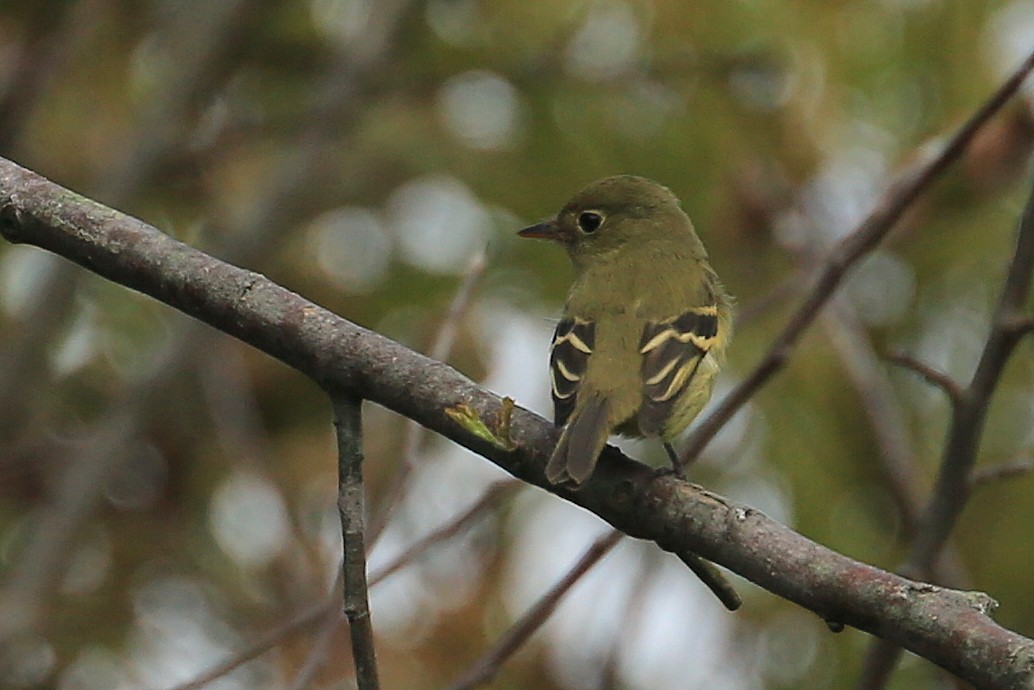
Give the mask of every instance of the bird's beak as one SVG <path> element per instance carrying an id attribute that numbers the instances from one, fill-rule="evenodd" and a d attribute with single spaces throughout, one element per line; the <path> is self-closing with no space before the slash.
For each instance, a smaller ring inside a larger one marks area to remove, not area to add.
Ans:
<path id="1" fill-rule="evenodd" d="M 557 224 L 555 220 L 551 220 L 524 228 L 517 233 L 520 237 L 542 239 L 557 241 L 561 240 L 559 233 Z"/>

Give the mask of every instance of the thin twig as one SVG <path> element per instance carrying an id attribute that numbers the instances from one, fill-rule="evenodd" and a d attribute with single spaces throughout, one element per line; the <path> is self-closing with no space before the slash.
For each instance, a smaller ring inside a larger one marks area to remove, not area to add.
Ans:
<path id="1" fill-rule="evenodd" d="M 416 558 L 428 548 L 457 535 L 501 497 L 520 486 L 520 481 L 500 482 L 490 487 L 482 497 L 468 511 L 413 545 L 392 562 L 371 577 L 367 587 L 373 587 Z M 485 253 L 481 251 L 474 256 L 433 340 L 430 351 L 433 358 L 443 361 L 447 358 L 455 342 L 461 321 L 468 308 L 486 265 Z M 412 467 L 422 433 L 422 426 L 408 420 L 406 427 L 407 431 L 404 443 L 403 462 L 378 516 L 368 530 L 368 546 L 363 553 L 372 549 L 405 491 L 406 480 Z M 317 644 L 308 656 L 302 670 L 296 678 L 293 688 L 305 687 L 325 657 L 321 642 L 329 637 L 337 623 L 334 615 L 328 615 Z M 338 578 L 343 576 L 344 562 Z"/>
<path id="2" fill-rule="evenodd" d="M 773 311 L 782 308 L 797 297 L 808 287 L 808 272 L 801 270 L 797 270 L 781 279 L 766 292 L 759 296 L 755 296 L 746 303 L 737 304 L 734 315 L 734 331 L 739 332 L 743 327 L 753 323 L 757 320 L 771 315 Z"/>
<path id="3" fill-rule="evenodd" d="M 823 316 L 825 332 L 840 358 L 848 377 L 858 393 L 874 434 L 886 483 L 908 535 L 915 534 L 922 505 L 922 498 L 911 435 L 905 420 L 905 412 L 878 359 L 867 333 L 850 304 L 842 298 L 836 300 Z"/>
<path id="4" fill-rule="evenodd" d="M 437 361 L 447 362 L 452 351 L 461 323 L 471 304 L 478 285 L 486 267 L 486 257 L 484 251 L 479 251 L 470 261 L 460 284 L 454 295 L 429 348 L 428 356 Z M 382 499 L 375 516 L 370 520 L 369 539 L 370 549 L 377 543 L 392 515 L 404 496 L 412 470 L 416 463 L 420 445 L 424 435 L 424 427 L 411 420 L 406 420 L 400 463 L 390 486 Z"/>
<path id="5" fill-rule="evenodd" d="M 953 163 L 957 160 L 980 129 L 1016 92 L 1034 66 L 1034 53 L 1031 53 L 1010 77 L 955 133 L 934 157 L 907 169 L 890 185 L 876 207 L 856 229 L 836 244 L 828 256 L 809 295 L 787 323 L 753 371 L 711 411 L 691 435 L 682 454 L 684 464 L 696 458 L 722 427 L 770 378 L 784 366 L 795 343 L 840 285 L 848 271 L 864 256 L 878 245 L 914 201 Z"/>
<path id="6" fill-rule="evenodd" d="M 330 646 L 341 619 L 340 611 L 337 606 L 328 607 L 326 613 L 305 660 L 290 686 L 288 690 L 303 690 L 309 686 L 327 659 Z"/>
<path id="7" fill-rule="evenodd" d="M 1034 461 L 1030 458 L 1022 458 L 974 469 L 970 476 L 968 486 L 970 491 L 988 484 L 1024 476 L 1034 471 Z"/>
<path id="8" fill-rule="evenodd" d="M 948 398 L 953 408 L 957 408 L 961 404 L 964 393 L 962 386 L 950 376 L 903 352 L 893 352 L 887 354 L 887 359 L 891 362 L 902 366 L 917 374 L 928 383 L 941 390 Z"/>
<path id="9" fill-rule="evenodd" d="M 438 361 L 447 361 L 453 350 L 464 317 L 468 311 L 487 266 L 486 252 L 482 249 L 471 258 L 467 266 L 461 283 L 451 301 L 428 353 L 431 358 Z"/>
<path id="10" fill-rule="evenodd" d="M 166 690 L 196 690 L 219 678 L 228 674 L 280 644 L 287 638 L 325 619 L 329 610 L 339 612 L 338 600 L 335 593 L 333 600 L 313 605 L 287 622 L 270 631 L 244 649 L 237 652 L 231 657 L 189 681 L 169 688 Z"/>
<path id="11" fill-rule="evenodd" d="M 600 560 L 613 549 L 624 535 L 616 529 L 597 539 L 573 568 L 508 629 L 492 648 L 461 675 L 458 679 L 448 686 L 448 690 L 469 690 L 490 681 L 498 672 L 502 664 L 528 640 L 546 621 L 569 590 Z"/>
<path id="12" fill-rule="evenodd" d="M 498 481 L 488 487 L 481 497 L 471 505 L 468 509 L 448 523 L 435 530 L 406 549 L 392 561 L 371 574 L 369 585 L 373 587 L 400 569 L 410 564 L 431 547 L 437 544 L 451 539 L 466 529 L 478 519 L 483 516 L 488 508 L 495 505 L 504 498 L 525 485 L 516 479 Z"/>
<path id="13" fill-rule="evenodd" d="M 850 300 L 842 294 L 834 295 L 829 306 L 821 316 L 823 328 L 849 379 L 857 392 L 872 429 L 877 444 L 886 482 L 908 536 L 914 535 L 922 505 L 918 473 L 915 464 L 911 434 L 905 422 L 905 413 L 873 348 L 870 337 Z M 819 261 L 818 251 L 813 243 L 803 242 L 795 244 L 777 236 L 784 249 L 796 260 L 802 272 Z"/>
<path id="14" fill-rule="evenodd" d="M 686 551 L 681 551 L 675 554 L 711 591 L 727 610 L 732 611 L 738 610 L 742 604 L 742 599 L 725 576 L 716 565 L 692 552 Z"/>
<path id="15" fill-rule="evenodd" d="M 365 504 L 362 474 L 363 452 L 362 443 L 361 400 L 341 392 L 334 392 L 332 398 L 338 449 L 339 484 L 338 505 L 342 528 L 343 548 L 343 592 L 344 612 L 350 627 L 352 650 L 359 690 L 375 690 L 379 687 L 374 646 L 374 638 L 369 608 L 364 539 L 364 516 Z"/>
<path id="16" fill-rule="evenodd" d="M 622 623 L 617 634 L 613 636 L 602 667 L 600 681 L 598 685 L 599 690 L 616 690 L 621 687 L 619 679 L 619 672 L 622 650 L 638 635 L 642 633 L 642 626 L 645 615 L 645 601 L 651 585 L 659 571 L 657 558 L 644 557 L 639 563 L 637 571 L 631 579 L 634 583 L 625 602 Z M 656 556 L 657 552 L 651 554 Z"/>

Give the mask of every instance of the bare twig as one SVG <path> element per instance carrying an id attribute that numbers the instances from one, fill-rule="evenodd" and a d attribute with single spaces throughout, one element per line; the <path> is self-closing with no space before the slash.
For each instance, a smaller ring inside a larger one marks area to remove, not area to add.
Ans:
<path id="1" fill-rule="evenodd" d="M 463 514 L 410 547 L 391 563 L 373 575 L 367 586 L 372 587 L 407 565 L 427 549 L 460 533 L 488 507 L 519 486 L 519 482 L 500 482 L 488 489 L 481 499 Z M 474 256 L 433 340 L 430 353 L 435 359 L 445 360 L 452 349 L 461 323 L 486 266 L 485 254 L 482 250 Z M 403 457 L 399 471 L 377 517 L 367 530 L 367 544 L 364 553 L 373 547 L 387 523 L 393 510 L 404 494 L 407 477 L 415 463 L 414 459 L 422 432 L 422 427 L 414 422 L 407 421 Z M 316 644 L 292 685 L 296 688 L 305 687 L 325 657 L 325 646 L 338 622 L 336 616 L 331 613 L 325 620 Z M 337 577 L 342 580 L 345 565 L 344 561 Z M 401 12 L 403 8 L 400 4 L 394 11 Z"/>
<path id="2" fill-rule="evenodd" d="M 614 529 L 596 540 L 572 569 L 511 626 L 489 651 L 464 672 L 458 679 L 448 686 L 448 690 L 468 690 L 490 681 L 498 672 L 502 664 L 530 638 L 546 621 L 569 590 L 600 560 L 613 549 L 624 535 Z"/>
<path id="3" fill-rule="evenodd" d="M 866 333 L 847 301 L 841 297 L 834 299 L 833 306 L 823 314 L 823 319 L 828 325 L 826 331 L 834 347 L 840 355 L 846 370 L 860 396 L 873 428 L 890 494 L 893 496 L 907 536 L 913 539 L 918 529 L 922 506 L 922 501 L 910 435 L 904 421 L 904 412 L 879 362 Z M 937 580 L 958 586 L 966 578 L 957 554 L 952 550 L 941 563 L 936 564 Z M 954 403 L 957 398 L 954 394 L 960 388 L 945 376 L 943 382 L 937 381 Z M 883 647 L 883 640 L 878 640 L 872 643 L 870 653 Z M 906 366 L 915 360 L 905 357 L 907 364 L 891 355 L 890 359 Z M 923 368 L 924 379 L 927 372 L 940 373 Z"/>
<path id="4" fill-rule="evenodd" d="M 523 486 L 521 482 L 514 480 L 501 480 L 488 487 L 479 499 L 472 504 L 468 509 L 449 522 L 435 530 L 406 549 L 391 562 L 382 567 L 370 576 L 370 586 L 372 587 L 415 560 L 432 546 L 451 539 L 465 530 L 486 512 L 488 508 L 493 506 Z"/>
<path id="5" fill-rule="evenodd" d="M 941 390 L 948 398 L 953 408 L 957 408 L 962 402 L 964 395 L 963 387 L 948 375 L 913 357 L 903 352 L 893 352 L 887 354 L 887 359 L 916 373 L 928 383 Z"/>
<path id="6" fill-rule="evenodd" d="M 392 562 L 371 577 L 369 586 L 372 587 L 411 562 L 433 545 L 447 540 L 460 533 L 489 507 L 518 487 L 520 482 L 497 482 L 488 489 L 478 501 L 460 516 L 411 546 Z M 368 529 L 368 549 L 372 550 L 397 507 L 404 497 L 424 433 L 423 427 L 412 420 L 406 420 L 400 463 L 393 479 Z M 475 293 L 486 266 L 485 254 L 482 250 L 473 257 L 432 341 L 429 355 L 438 361 L 446 361 L 453 348 L 460 326 Z"/>
<path id="7" fill-rule="evenodd" d="M 690 551 L 676 552 L 677 557 L 698 577 L 718 599 L 727 610 L 732 611 L 738 610 L 742 604 L 742 599 L 718 567 L 709 561 Z"/>
<path id="8" fill-rule="evenodd" d="M 745 326 L 763 317 L 770 315 L 773 310 L 782 308 L 794 299 L 808 287 L 809 274 L 802 270 L 797 270 L 780 280 L 765 293 L 755 297 L 743 304 L 737 304 L 734 316 L 734 328 L 737 332 Z"/>
<path id="9" fill-rule="evenodd" d="M 462 280 L 442 320 L 441 324 L 429 350 L 428 355 L 438 361 L 446 361 L 452 353 L 463 319 L 472 303 L 476 291 L 487 266 L 487 258 L 483 248 L 475 254 L 469 261 Z"/>
<path id="10" fill-rule="evenodd" d="M 374 646 L 374 638 L 369 609 L 364 538 L 364 515 L 365 505 L 362 475 L 363 452 L 362 443 L 361 400 L 349 394 L 334 392 L 332 398 L 338 447 L 339 487 L 338 507 L 342 526 L 343 548 L 343 590 L 344 612 L 349 623 L 358 690 L 375 690 L 379 687 Z"/>
<path id="11" fill-rule="evenodd" d="M 836 299 L 824 315 L 825 331 L 838 354 L 851 381 L 858 393 L 870 422 L 879 449 L 886 482 L 908 535 L 912 535 L 916 529 L 922 505 L 920 484 L 913 452 L 911 435 L 905 423 L 905 413 L 873 349 L 869 337 L 850 304 L 842 298 Z"/>
<path id="12" fill-rule="evenodd" d="M 428 355 L 438 361 L 448 361 L 463 319 L 470 305 L 486 266 L 485 251 L 480 251 L 471 259 L 464 276 L 432 340 Z M 405 493 L 411 471 L 415 467 L 420 444 L 424 434 L 423 427 L 409 419 L 405 424 L 405 431 L 402 445 L 401 462 L 375 516 L 371 521 L 369 532 L 369 541 L 371 548 L 375 545 Z"/>
<path id="13" fill-rule="evenodd" d="M 1034 471 L 1034 461 L 1030 458 L 1021 458 L 1014 460 L 990 465 L 974 469 L 970 475 L 968 487 L 970 491 L 988 484 L 1024 476 Z"/>
<path id="14" fill-rule="evenodd" d="M 341 614 L 337 606 L 327 607 L 326 614 L 321 623 L 317 634 L 305 661 L 289 687 L 289 690 L 305 690 L 311 683 L 327 659 L 333 637 L 341 620 Z"/>
<path id="15" fill-rule="evenodd" d="M 332 600 L 311 606 L 287 622 L 270 631 L 244 649 L 239 651 L 228 659 L 188 682 L 171 687 L 166 690 L 198 690 L 213 681 L 232 672 L 246 663 L 253 660 L 281 643 L 287 638 L 327 618 L 329 610 L 339 615 L 339 601 L 335 593 Z"/>
<path id="16" fill-rule="evenodd" d="M 753 371 L 711 411 L 691 435 L 682 453 L 683 463 L 696 458 L 725 423 L 784 365 L 793 347 L 803 332 L 813 321 L 852 267 L 887 235 L 908 208 L 962 153 L 979 130 L 1016 92 L 1034 66 L 1034 53 L 1031 53 L 1009 78 L 955 133 L 934 157 L 904 171 L 888 188 L 869 216 L 852 232 L 835 245 L 826 260 L 809 295 L 787 323 Z"/>
<path id="17" fill-rule="evenodd" d="M 644 615 L 644 604 L 652 582 L 658 573 L 658 563 L 656 558 L 644 558 L 640 562 L 633 578 L 634 585 L 630 590 L 624 608 L 620 630 L 612 637 L 605 661 L 602 666 L 599 690 L 616 690 L 621 686 L 619 682 L 619 671 L 622 649 L 640 633 Z"/>
<path id="18" fill-rule="evenodd" d="M 1014 315 L 1011 317 L 1005 317 L 1002 321 L 1002 326 L 1003 330 L 1010 331 L 1019 338 L 1034 332 L 1034 317 L 1030 317 L 1019 315 Z"/>

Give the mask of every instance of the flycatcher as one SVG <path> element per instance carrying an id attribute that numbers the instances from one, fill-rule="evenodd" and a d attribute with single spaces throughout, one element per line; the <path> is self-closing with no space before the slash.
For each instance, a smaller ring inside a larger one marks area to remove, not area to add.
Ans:
<path id="1" fill-rule="evenodd" d="M 707 253 L 673 192 L 643 177 L 621 175 L 596 181 L 572 198 L 553 219 L 521 230 L 519 236 L 547 239 L 561 244 L 570 256 L 576 273 L 561 319 L 556 328 L 550 351 L 550 371 L 555 423 L 564 429 L 545 471 L 549 482 L 581 486 L 591 475 L 610 434 L 660 438 L 677 472 L 681 469 L 671 442 L 687 427 L 708 400 L 731 335 L 732 302 L 708 262 Z"/>

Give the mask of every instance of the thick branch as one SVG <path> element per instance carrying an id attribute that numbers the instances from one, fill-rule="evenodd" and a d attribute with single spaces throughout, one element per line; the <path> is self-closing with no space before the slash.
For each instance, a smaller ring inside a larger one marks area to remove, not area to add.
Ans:
<path id="1" fill-rule="evenodd" d="M 152 296 L 250 344 L 295 368 L 330 391 L 347 391 L 398 412 L 480 454 L 520 478 L 551 491 L 595 513 L 628 535 L 655 541 L 668 551 L 697 553 L 822 616 L 888 638 L 983 688 L 1034 688 L 1034 642 L 998 626 L 986 615 L 992 603 L 985 595 L 952 591 L 917 583 L 858 562 L 822 547 L 758 512 L 667 476 L 660 476 L 608 447 L 593 478 L 577 494 L 548 484 L 542 470 L 558 435 L 552 423 L 522 408 L 514 408 L 504 439 L 477 432 L 445 412 L 464 405 L 488 424 L 496 418 L 504 402 L 453 369 L 339 317 L 255 273 L 229 265 L 174 240 L 150 226 L 81 197 L 0 158 L 0 232 L 10 241 L 29 243 L 56 252 L 112 280 Z"/>

